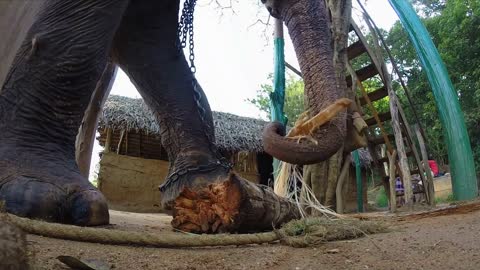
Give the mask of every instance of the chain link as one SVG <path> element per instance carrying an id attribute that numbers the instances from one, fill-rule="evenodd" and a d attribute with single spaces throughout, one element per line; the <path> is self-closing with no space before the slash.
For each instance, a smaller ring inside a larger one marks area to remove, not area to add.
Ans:
<path id="1" fill-rule="evenodd" d="M 194 75 L 196 70 L 194 62 L 195 58 L 194 51 L 194 33 L 193 26 L 194 16 L 194 12 L 197 0 L 185 0 L 180 19 L 177 32 L 178 36 L 177 46 L 178 52 L 187 47 L 187 39 L 188 37 L 190 69 Z"/>
<path id="2" fill-rule="evenodd" d="M 171 173 L 167 178 L 167 181 L 160 187 L 160 191 L 164 192 L 167 187 L 172 183 L 177 181 L 180 177 L 192 172 L 199 173 L 203 173 L 212 171 L 221 167 L 228 171 L 232 168 L 232 164 L 219 153 L 214 144 L 215 139 L 209 131 L 212 130 L 206 118 L 207 111 L 202 104 L 203 93 L 199 87 L 196 79 L 194 75 L 196 72 L 194 48 L 194 31 L 193 27 L 194 11 L 197 0 L 185 0 L 177 31 L 178 36 L 177 45 L 178 55 L 187 45 L 187 39 L 188 37 L 190 69 L 193 75 L 192 82 L 193 91 L 194 91 L 193 95 L 197 108 L 201 122 L 206 126 L 205 130 L 205 134 L 212 147 L 211 151 L 216 154 L 217 161 L 206 164 L 193 167 L 180 168 Z"/>

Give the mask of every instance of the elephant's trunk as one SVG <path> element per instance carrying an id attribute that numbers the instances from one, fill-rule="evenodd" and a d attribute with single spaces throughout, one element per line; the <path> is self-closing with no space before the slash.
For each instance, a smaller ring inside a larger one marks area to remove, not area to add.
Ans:
<path id="1" fill-rule="evenodd" d="M 332 40 L 329 25 L 329 16 L 324 1 L 312 0 L 286 1 L 280 0 L 277 5 L 269 8 L 273 16 L 280 17 L 287 25 L 300 65 L 305 85 L 305 92 L 310 113 L 313 116 L 329 105 L 343 97 L 343 92 L 337 84 L 333 62 L 333 55 Z M 278 123 L 273 123 L 266 126 L 263 133 L 264 150 L 274 157 L 289 163 L 298 164 L 312 164 L 326 160 L 340 149 L 344 142 L 346 134 L 346 113 L 342 112 L 328 123 L 318 129 L 314 134 L 317 144 L 309 140 L 302 140 L 299 144 L 297 140 L 285 138 L 279 133 L 281 129 Z M 276 16 L 273 12 L 278 12 Z"/>

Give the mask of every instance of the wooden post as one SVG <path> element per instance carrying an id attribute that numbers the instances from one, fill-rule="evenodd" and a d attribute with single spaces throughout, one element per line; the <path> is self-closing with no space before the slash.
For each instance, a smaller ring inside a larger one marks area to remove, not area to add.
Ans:
<path id="1" fill-rule="evenodd" d="M 107 131 L 105 146 L 104 152 L 106 153 L 110 152 L 111 142 L 112 132 L 111 128 L 107 128 L 107 129 L 106 133 Z"/>
<path id="2" fill-rule="evenodd" d="M 128 142 L 129 138 L 128 136 L 129 132 L 126 132 L 125 137 L 125 155 L 128 155 Z"/>
<path id="3" fill-rule="evenodd" d="M 424 166 L 422 166 L 420 157 L 414 141 L 414 135 L 411 129 L 409 124 L 402 107 L 398 102 L 398 108 L 405 132 L 406 132 L 407 136 L 406 140 L 410 147 L 410 148 L 414 155 L 415 161 L 418 167 L 421 180 L 424 184 L 428 181 L 425 177 L 425 173 Z M 430 205 L 431 203 L 431 198 L 427 192 L 426 193 L 427 201 Z"/>
<path id="4" fill-rule="evenodd" d="M 340 173 L 338 182 L 336 188 L 336 207 L 337 213 L 342 214 L 344 213 L 344 204 L 343 191 L 343 187 L 345 182 L 348 177 L 350 165 L 351 161 L 350 154 L 347 154 L 344 158 L 344 162 Z"/>
<path id="5" fill-rule="evenodd" d="M 108 63 L 92 95 L 89 105 L 86 110 L 80 127 L 76 139 L 75 148 L 76 146 L 76 161 L 82 175 L 88 178 L 89 174 L 91 159 L 95 137 L 99 119 L 103 106 L 110 92 L 116 73 L 116 66 L 112 63 Z"/>
<path id="6" fill-rule="evenodd" d="M 120 154 L 122 143 L 126 132 L 125 128 L 124 130 L 122 130 L 119 140 L 117 147 L 117 149 L 116 153 L 119 154 Z"/>
<path id="7" fill-rule="evenodd" d="M 427 176 L 424 185 L 425 190 L 429 199 L 429 204 L 433 206 L 435 205 L 435 196 L 433 179 L 432 172 L 429 165 L 428 164 L 428 157 L 423 137 L 420 129 L 418 125 L 415 125 L 414 127 L 419 144 L 421 152 L 423 164 L 424 166 L 424 172 L 425 170 Z"/>
<path id="8" fill-rule="evenodd" d="M 395 165 L 396 155 L 396 150 L 394 150 L 391 154 L 387 152 L 387 154 L 389 162 L 389 189 L 390 197 L 390 210 L 392 213 L 396 212 L 396 184 L 395 186 L 396 178 L 396 169 Z"/>
<path id="9" fill-rule="evenodd" d="M 400 125 L 400 121 L 398 109 L 398 101 L 396 95 L 393 90 L 391 86 L 391 82 L 387 80 L 387 87 L 389 95 L 390 101 L 390 110 L 392 118 L 391 124 L 393 128 L 396 145 L 397 152 L 399 157 L 399 169 L 403 178 L 404 191 L 406 204 L 408 206 L 413 206 L 413 193 L 411 179 L 411 175 L 409 167 L 402 134 Z"/>

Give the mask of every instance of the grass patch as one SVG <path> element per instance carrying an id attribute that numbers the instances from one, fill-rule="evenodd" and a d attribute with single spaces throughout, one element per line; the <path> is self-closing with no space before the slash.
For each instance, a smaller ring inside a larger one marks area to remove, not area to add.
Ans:
<path id="1" fill-rule="evenodd" d="M 450 193 L 447 197 L 439 197 L 441 198 L 437 197 L 435 198 L 435 202 L 436 204 L 440 204 L 451 203 L 455 201 L 453 194 L 454 193 Z"/>

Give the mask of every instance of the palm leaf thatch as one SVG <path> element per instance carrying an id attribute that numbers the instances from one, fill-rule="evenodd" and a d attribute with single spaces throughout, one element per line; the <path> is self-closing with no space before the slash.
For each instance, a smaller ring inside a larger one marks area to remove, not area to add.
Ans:
<path id="1" fill-rule="evenodd" d="M 99 130 L 105 130 L 105 128 L 109 128 L 113 130 L 125 130 L 128 132 L 141 132 L 152 137 L 160 138 L 160 128 L 153 114 L 143 101 L 142 99 L 138 99 L 115 95 L 111 95 L 106 102 L 99 123 Z M 245 151 L 252 152 L 263 152 L 261 136 L 263 128 L 267 122 L 263 120 L 239 116 L 233 114 L 221 112 L 213 112 L 213 116 L 215 131 L 216 145 L 224 151 L 233 152 Z M 372 157 L 367 149 L 358 149 L 361 167 L 369 167 L 372 162 Z M 355 164 L 353 158 L 351 163 Z"/>
<path id="2" fill-rule="evenodd" d="M 160 137 L 160 128 L 153 114 L 143 101 L 142 99 L 137 99 L 120 96 L 111 95 L 105 104 L 99 123 L 99 129 L 111 128 L 113 130 L 125 130 L 128 132 L 141 132 L 153 137 Z M 215 129 L 216 145 L 224 151 L 236 152 L 240 151 L 259 152 L 263 152 L 261 137 L 262 130 L 266 122 L 262 120 L 234 115 L 229 113 L 219 112 L 213 112 L 214 125 Z"/>

